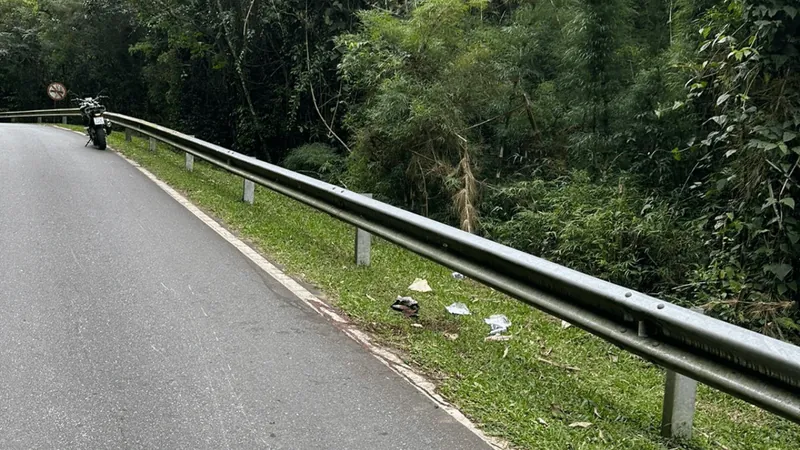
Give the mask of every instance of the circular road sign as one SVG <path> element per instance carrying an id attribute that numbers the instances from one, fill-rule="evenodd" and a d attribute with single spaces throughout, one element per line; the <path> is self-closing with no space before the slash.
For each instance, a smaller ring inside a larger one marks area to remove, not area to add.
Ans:
<path id="1" fill-rule="evenodd" d="M 66 87 L 62 83 L 54 82 L 49 85 L 47 89 L 47 93 L 50 98 L 55 101 L 61 101 L 66 97 L 67 91 Z"/>

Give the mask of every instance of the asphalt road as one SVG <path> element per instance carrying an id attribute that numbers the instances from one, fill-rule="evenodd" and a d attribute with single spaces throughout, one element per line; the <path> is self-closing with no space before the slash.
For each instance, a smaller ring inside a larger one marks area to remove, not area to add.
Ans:
<path id="1" fill-rule="evenodd" d="M 77 134 L 38 125 L 0 124 L 0 448 L 135 448 L 402 449 L 487 449 L 487 445 L 283 288 L 119 156 L 87 147 Z"/>

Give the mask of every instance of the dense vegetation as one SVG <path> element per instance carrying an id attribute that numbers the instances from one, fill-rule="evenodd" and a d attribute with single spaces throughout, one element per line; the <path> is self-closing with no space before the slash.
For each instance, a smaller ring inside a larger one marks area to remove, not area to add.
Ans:
<path id="1" fill-rule="evenodd" d="M 291 0 L 0 0 L 0 110 L 49 107 L 43 88 L 51 81 L 62 81 L 76 94 L 92 94 L 104 89 L 113 110 L 147 118 L 356 190 L 373 192 L 385 200 L 597 276 L 686 304 L 705 305 L 712 314 L 782 338 L 800 339 L 797 277 L 800 236 L 796 200 L 800 201 L 800 54 L 800 0 L 408 0 L 315 2 Z"/>

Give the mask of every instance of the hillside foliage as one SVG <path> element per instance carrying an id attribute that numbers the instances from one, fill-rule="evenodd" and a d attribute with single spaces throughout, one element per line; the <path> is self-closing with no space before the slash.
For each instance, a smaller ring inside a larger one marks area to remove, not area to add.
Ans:
<path id="1" fill-rule="evenodd" d="M 800 0 L 336 0 L 329 3 L 291 0 L 0 0 L 0 111 L 53 107 L 44 92 L 49 81 L 62 81 L 77 95 L 107 94 L 109 109 L 155 121 L 274 163 L 339 184 L 585 272 L 686 305 L 703 305 L 708 313 L 780 338 L 799 340 L 800 198 Z"/>

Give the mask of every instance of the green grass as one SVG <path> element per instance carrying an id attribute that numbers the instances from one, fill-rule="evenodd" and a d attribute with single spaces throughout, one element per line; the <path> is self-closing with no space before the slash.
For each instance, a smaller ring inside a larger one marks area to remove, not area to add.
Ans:
<path id="1" fill-rule="evenodd" d="M 449 270 L 377 238 L 373 243 L 371 267 L 361 269 L 353 264 L 353 228 L 287 198 L 258 187 L 253 207 L 240 202 L 242 180 L 196 160 L 194 173 L 184 171 L 184 157 L 160 145 L 156 153 L 148 152 L 147 141 L 139 138 L 128 144 L 120 132 L 110 136 L 110 145 L 166 181 L 295 276 L 319 287 L 329 300 L 382 343 L 397 350 L 409 362 L 436 382 L 441 393 L 488 433 L 510 440 L 516 447 L 536 449 L 798 449 L 800 427 L 705 386 L 699 388 L 694 440 L 687 442 L 671 442 L 661 438 L 658 431 L 665 374 L 660 369 L 574 327 L 562 330 L 559 321 L 476 283 L 454 280 Z M 512 322 L 513 339 L 508 342 L 483 342 L 488 330 L 482 318 L 498 313 L 506 314 Z M 388 307 L 397 295 L 412 295 L 421 303 L 420 328 Z M 452 317 L 443 308 L 456 300 L 466 303 L 474 314 L 467 317 Z M 415 277 L 426 278 L 435 291 L 430 294 L 414 294 L 406 290 Z M 569 428 L 573 422 L 592 422 L 589 428 Z M 453 341 L 444 334 L 459 336 Z M 566 370 L 567 365 L 580 370 Z"/>

